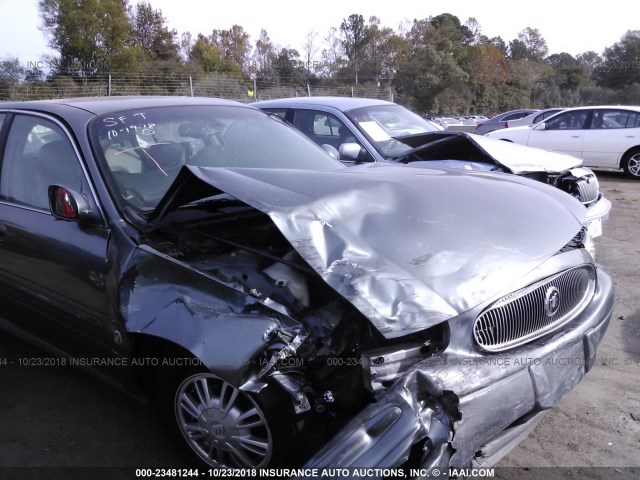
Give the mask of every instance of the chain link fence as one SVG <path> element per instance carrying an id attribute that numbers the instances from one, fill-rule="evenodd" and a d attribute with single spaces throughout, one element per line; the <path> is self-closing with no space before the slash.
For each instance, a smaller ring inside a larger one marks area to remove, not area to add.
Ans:
<path id="1" fill-rule="evenodd" d="M 126 73 L 125 72 L 98 75 L 89 79 L 77 80 L 70 77 L 57 77 L 39 82 L 18 82 L 8 85 L 0 86 L 0 100 L 26 100 L 94 96 L 151 95 L 199 96 L 229 99 L 247 103 L 261 100 L 302 96 L 344 96 L 373 98 L 394 101 L 392 88 L 378 87 L 373 85 L 355 86 L 326 86 L 298 83 L 289 84 L 273 81 L 254 81 L 227 75 L 213 74 L 196 76 L 179 74 L 165 74 L 159 75 Z"/>

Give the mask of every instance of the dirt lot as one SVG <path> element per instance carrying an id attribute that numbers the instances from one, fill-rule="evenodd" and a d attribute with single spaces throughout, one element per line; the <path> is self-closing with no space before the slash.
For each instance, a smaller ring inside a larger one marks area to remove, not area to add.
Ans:
<path id="1" fill-rule="evenodd" d="M 602 188 L 614 205 L 611 217 L 604 227 L 604 234 L 597 242 L 598 261 L 613 275 L 617 289 L 615 310 L 608 332 L 600 349 L 597 364 L 582 383 L 565 397 L 557 408 L 548 414 L 531 436 L 500 462 L 499 466 L 519 467 L 510 471 L 525 473 L 529 467 L 559 466 L 570 467 L 640 467 L 640 182 L 628 180 L 620 173 L 598 172 Z M 0 368 L 0 478 L 24 478 L 35 474 L 1 467 L 81 467 L 85 466 L 138 467 L 181 466 L 181 462 L 155 422 L 150 411 L 117 391 L 72 368 L 66 367 L 21 367 L 16 364 L 18 358 L 44 356 L 42 352 L 4 333 L 0 333 L 0 356 L 14 362 Z M 573 478 L 600 477 L 593 469 L 576 476 L 567 471 Z M 67 478 L 69 471 L 59 471 L 59 478 Z M 612 478 L 610 469 L 603 478 Z"/>

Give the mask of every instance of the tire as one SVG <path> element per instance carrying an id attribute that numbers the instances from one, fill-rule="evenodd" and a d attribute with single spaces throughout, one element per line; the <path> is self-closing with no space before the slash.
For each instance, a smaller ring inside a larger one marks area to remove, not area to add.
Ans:
<path id="1" fill-rule="evenodd" d="M 158 414 L 172 441 L 190 463 L 209 468 L 255 469 L 291 465 L 298 459 L 299 450 L 292 403 L 288 396 L 270 385 L 256 395 L 242 391 L 209 372 L 201 369 L 186 368 L 161 370 L 158 375 L 154 400 Z"/>
<path id="2" fill-rule="evenodd" d="M 634 148 L 627 153 L 624 157 L 622 161 L 622 167 L 627 175 L 637 180 L 640 180 L 640 148 Z"/>

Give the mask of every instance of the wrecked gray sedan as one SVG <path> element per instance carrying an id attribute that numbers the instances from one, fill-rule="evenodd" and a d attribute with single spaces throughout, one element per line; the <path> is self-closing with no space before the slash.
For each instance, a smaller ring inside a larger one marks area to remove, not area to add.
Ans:
<path id="1" fill-rule="evenodd" d="M 417 467 L 491 465 L 526 435 L 549 410 L 589 372 L 612 313 L 612 280 L 594 261 L 583 205 L 565 192 L 529 179 L 501 173 L 379 165 L 344 168 L 295 130 L 259 111 L 235 103 L 208 99 L 160 98 L 118 98 L 19 103 L 0 105 L 2 168 L 0 175 L 0 294 L 3 328 L 45 345 L 154 405 L 178 446 L 195 461 L 220 468 L 308 467 Z"/>

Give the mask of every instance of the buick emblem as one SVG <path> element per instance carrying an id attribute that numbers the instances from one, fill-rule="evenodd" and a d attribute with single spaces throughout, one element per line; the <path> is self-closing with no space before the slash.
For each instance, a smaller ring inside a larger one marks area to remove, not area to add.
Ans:
<path id="1" fill-rule="evenodd" d="M 558 312 L 560 305 L 560 292 L 556 287 L 552 286 L 546 290 L 544 305 L 546 314 L 549 316 L 553 316 Z"/>
<path id="2" fill-rule="evenodd" d="M 212 433 L 214 437 L 219 439 L 224 438 L 225 434 L 225 429 L 223 425 L 217 422 L 213 422 L 211 425 L 211 433 Z"/>

